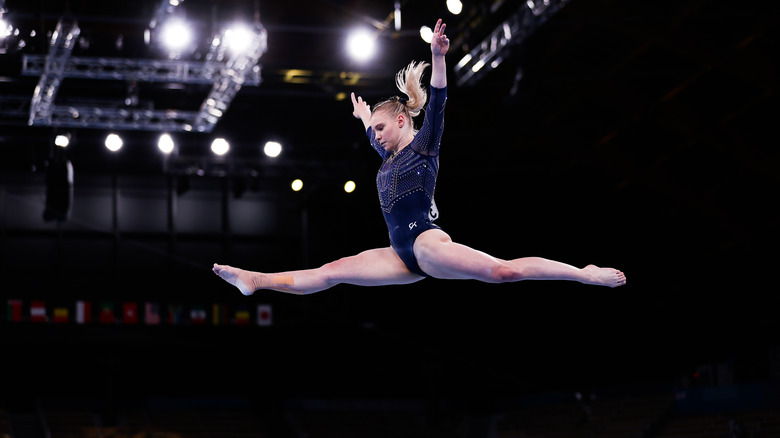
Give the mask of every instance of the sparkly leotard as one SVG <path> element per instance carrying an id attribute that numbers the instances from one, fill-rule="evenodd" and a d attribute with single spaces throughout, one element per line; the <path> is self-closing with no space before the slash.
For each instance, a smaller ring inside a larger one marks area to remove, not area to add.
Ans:
<path id="1" fill-rule="evenodd" d="M 423 276 L 429 276 L 420 269 L 413 251 L 414 240 L 424 231 L 439 227 L 432 223 L 438 213 L 434 214 L 435 206 L 433 198 L 439 166 L 438 157 L 444 121 L 444 109 L 446 101 L 446 88 L 431 88 L 430 98 L 426 110 L 423 124 L 410 144 L 397 153 L 387 151 L 376 141 L 374 131 L 370 126 L 366 131 L 373 148 L 384 158 L 376 179 L 380 203 L 389 232 L 391 245 L 410 271 Z"/>

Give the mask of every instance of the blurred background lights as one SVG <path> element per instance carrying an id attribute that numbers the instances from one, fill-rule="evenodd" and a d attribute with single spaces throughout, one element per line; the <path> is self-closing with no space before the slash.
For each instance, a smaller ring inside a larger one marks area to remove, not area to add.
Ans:
<path id="1" fill-rule="evenodd" d="M 8 23 L 5 19 L 0 16 L 0 39 L 2 39 L 9 36 L 13 33 L 14 30 L 12 25 Z"/>
<path id="2" fill-rule="evenodd" d="M 240 54 L 246 52 L 251 45 L 253 34 L 246 25 L 236 25 L 225 31 L 225 40 L 224 42 L 232 54 Z"/>
<path id="3" fill-rule="evenodd" d="M 108 150 L 115 152 L 119 150 L 123 145 L 123 141 L 119 134 L 111 133 L 107 135 L 105 141 L 105 145 Z"/>
<path id="4" fill-rule="evenodd" d="M 282 146 L 279 142 L 273 141 L 269 141 L 264 144 L 263 150 L 264 154 L 269 157 L 275 157 L 279 156 L 282 150 Z"/>
<path id="5" fill-rule="evenodd" d="M 188 47 L 192 39 L 191 29 L 183 20 L 177 19 L 173 19 L 166 22 L 161 30 L 160 36 L 164 47 L 173 52 L 179 52 Z"/>
<path id="6" fill-rule="evenodd" d="M 175 145 L 173 140 L 171 136 L 166 133 L 162 133 L 159 137 L 157 145 L 160 151 L 166 154 L 170 154 L 174 149 Z"/>
<path id="7" fill-rule="evenodd" d="M 67 147 L 70 143 L 70 138 L 69 134 L 60 134 L 55 137 L 54 144 L 59 147 Z"/>
<path id="8" fill-rule="evenodd" d="M 356 186 L 355 182 L 350 180 L 346 182 L 344 186 L 344 189 L 346 193 L 351 193 L 355 190 Z"/>
<path id="9" fill-rule="evenodd" d="M 352 58 L 358 61 L 366 61 L 372 58 L 374 54 L 376 38 L 368 31 L 364 29 L 360 29 L 352 32 L 349 36 L 347 42 L 347 51 Z"/>
<path id="10" fill-rule="evenodd" d="M 223 138 L 217 138 L 213 140 L 211 145 L 211 149 L 213 153 L 220 156 L 226 154 L 229 150 L 229 143 Z"/>
<path id="11" fill-rule="evenodd" d="M 291 189 L 296 192 L 301 190 L 303 187 L 303 181 L 299 179 L 295 179 L 291 184 Z"/>
<path id="12" fill-rule="evenodd" d="M 433 31 L 429 26 L 425 25 L 423 25 L 420 29 L 420 35 L 421 37 L 425 42 L 430 44 L 432 40 Z"/>
<path id="13" fill-rule="evenodd" d="M 452 14 L 457 15 L 461 13 L 462 9 L 463 6 L 461 1 L 459 0 L 447 0 L 446 3 L 448 9 Z"/>

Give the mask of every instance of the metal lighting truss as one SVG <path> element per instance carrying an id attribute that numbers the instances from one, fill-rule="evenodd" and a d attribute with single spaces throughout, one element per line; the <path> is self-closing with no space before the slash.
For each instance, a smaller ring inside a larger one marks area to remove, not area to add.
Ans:
<path id="1" fill-rule="evenodd" d="M 512 45 L 518 45 L 570 0 L 529 0 L 499 25 L 481 42 L 455 65 L 454 69 L 457 85 L 464 85 L 478 82 L 486 73 L 496 68 L 506 57 Z"/>
<path id="2" fill-rule="evenodd" d="M 164 131 L 186 131 L 211 132 L 240 88 L 245 85 L 259 85 L 261 81 L 259 59 L 267 49 L 267 32 L 259 23 L 255 23 L 248 50 L 231 55 L 225 44 L 226 39 L 225 32 L 214 37 L 209 53 L 203 62 L 171 60 L 79 57 L 70 56 L 79 32 L 78 25 L 61 20 L 52 36 L 49 55 L 25 55 L 22 61 L 22 74 L 41 77 L 33 96 L 28 124 L 59 127 Z M 102 106 L 96 102 L 92 105 L 55 105 L 54 100 L 63 78 L 118 80 L 141 82 L 170 82 L 184 84 L 204 84 L 213 83 L 213 87 L 198 111 L 185 111 L 177 109 L 152 110 L 112 106 Z"/>
<path id="3" fill-rule="evenodd" d="M 259 74 L 259 67 L 256 65 L 260 57 L 267 50 L 267 35 L 265 29 L 257 22 L 251 40 L 247 48 L 232 56 L 227 57 L 227 61 L 221 69 L 209 94 L 203 102 L 198 113 L 194 119 L 192 128 L 199 132 L 209 132 L 228 108 L 229 104 L 245 82 L 249 73 L 253 71 Z M 224 58 L 224 53 L 227 46 L 226 42 L 230 37 L 225 30 L 219 37 L 214 39 L 206 62 L 218 62 Z"/>
<path id="4" fill-rule="evenodd" d="M 40 80 L 34 91 L 31 102 L 29 122 L 30 125 L 47 124 L 51 121 L 54 107 L 54 102 L 64 75 L 65 68 L 80 33 L 80 29 L 75 21 L 67 20 L 60 20 L 51 36 L 49 52 L 43 64 L 43 70 L 40 74 Z"/>

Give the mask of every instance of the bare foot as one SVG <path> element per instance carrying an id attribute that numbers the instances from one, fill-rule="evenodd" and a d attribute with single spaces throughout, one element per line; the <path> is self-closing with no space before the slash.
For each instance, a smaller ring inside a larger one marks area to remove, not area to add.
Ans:
<path id="1" fill-rule="evenodd" d="M 593 265 L 589 265 L 582 269 L 589 275 L 589 280 L 582 283 L 597 285 L 612 287 L 623 286 L 626 282 L 626 277 L 624 273 L 618 270 L 611 268 L 603 268 Z"/>
<path id="2" fill-rule="evenodd" d="M 230 284 L 238 288 L 243 295 L 252 295 L 255 289 L 249 286 L 253 284 L 252 277 L 252 273 L 244 270 L 226 265 L 219 265 L 215 263 L 212 269 L 215 274 Z"/>

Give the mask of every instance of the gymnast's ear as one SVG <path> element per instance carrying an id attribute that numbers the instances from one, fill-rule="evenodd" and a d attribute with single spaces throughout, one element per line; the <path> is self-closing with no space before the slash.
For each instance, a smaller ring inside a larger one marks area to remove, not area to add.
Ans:
<path id="1" fill-rule="evenodd" d="M 399 128 L 403 128 L 406 122 L 406 118 L 405 115 L 401 114 L 400 113 L 397 117 L 397 121 Z"/>

